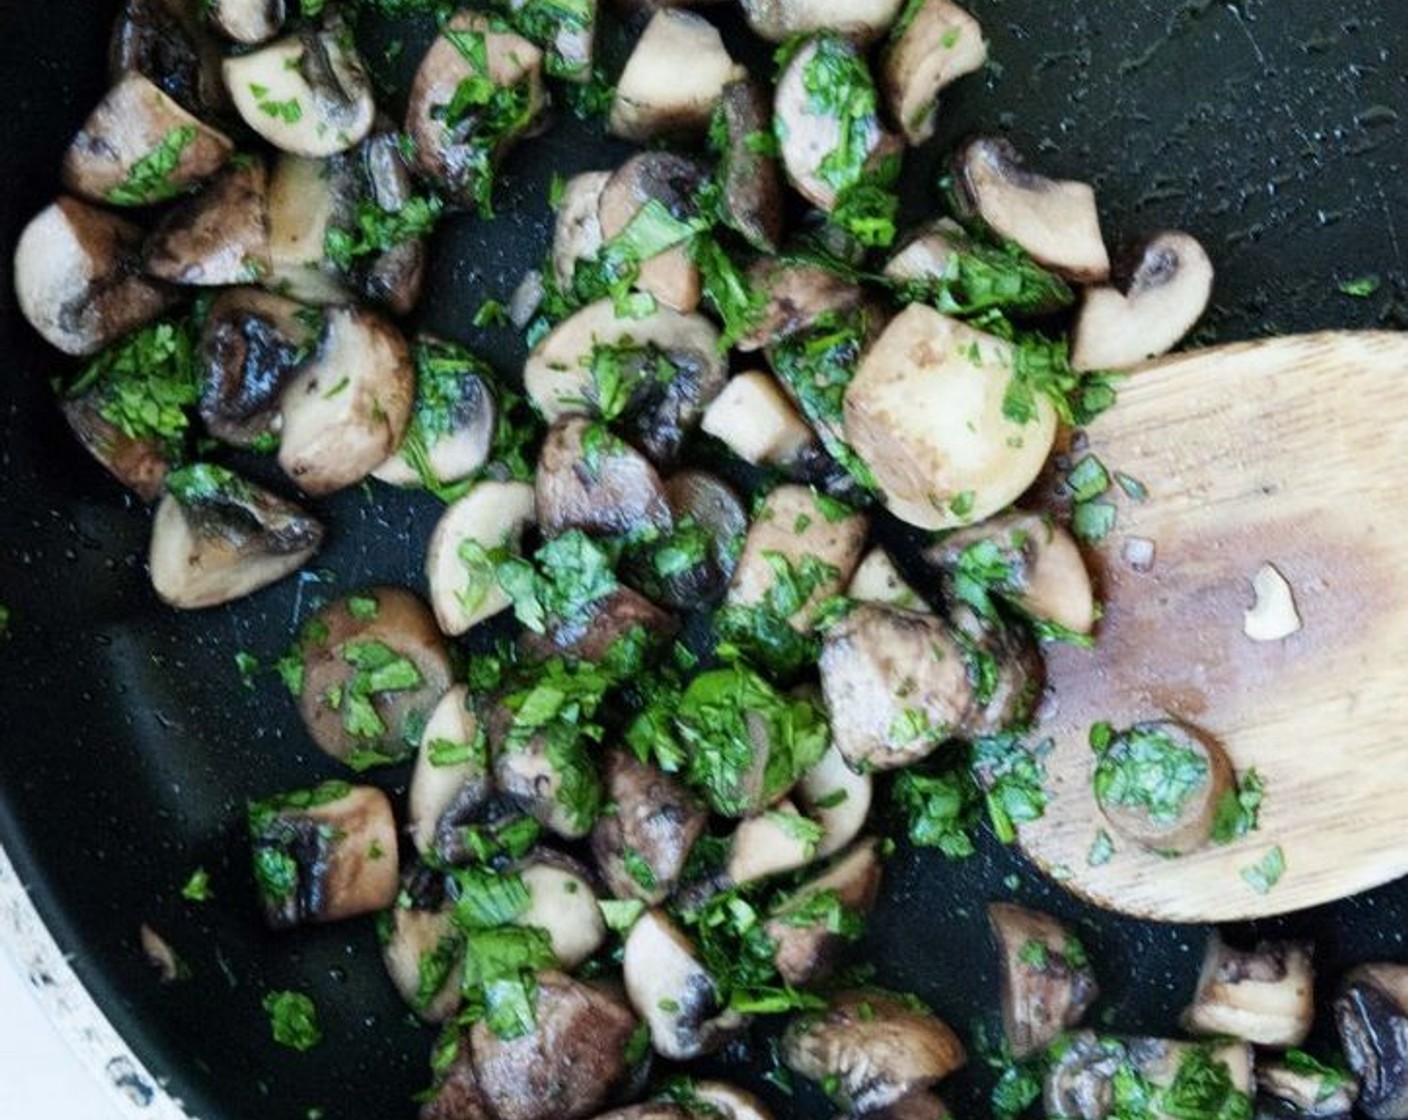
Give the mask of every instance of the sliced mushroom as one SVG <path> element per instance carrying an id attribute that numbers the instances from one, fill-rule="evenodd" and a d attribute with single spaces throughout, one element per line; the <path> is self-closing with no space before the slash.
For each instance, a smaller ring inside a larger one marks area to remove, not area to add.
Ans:
<path id="1" fill-rule="evenodd" d="M 255 283 L 271 271 L 266 170 L 261 159 L 251 156 L 229 166 L 198 194 L 183 200 L 164 214 L 152 232 L 146 247 L 146 271 L 158 278 L 179 284 L 209 286 Z"/>
<path id="2" fill-rule="evenodd" d="M 883 867 L 875 839 L 861 840 L 819 874 L 810 879 L 775 906 L 764 928 L 775 947 L 773 959 L 783 982 L 803 988 L 829 978 L 846 946 L 861 934 L 861 920 L 873 907 L 878 896 Z"/>
<path id="3" fill-rule="evenodd" d="M 389 800 L 380 789 L 328 781 L 313 789 L 284 794 L 249 804 L 248 818 L 256 884 L 267 923 L 276 930 L 310 922 L 329 922 L 384 909 L 393 904 L 399 889 L 396 825 Z"/>
<path id="4" fill-rule="evenodd" d="M 405 129 L 414 142 L 417 168 L 459 204 L 487 209 L 493 165 L 531 128 L 546 105 L 542 52 L 527 40 L 495 23 L 486 14 L 461 10 L 446 23 L 422 61 L 410 90 Z M 492 111 L 486 113 L 485 96 Z"/>
<path id="5" fill-rule="evenodd" d="M 722 190 L 720 198 L 722 219 L 760 252 L 776 252 L 784 234 L 786 201 L 779 159 L 768 148 L 772 141 L 772 95 L 767 85 L 755 79 L 739 79 L 728 83 L 723 90 L 720 104 L 721 138 L 718 177 Z"/>
<path id="6" fill-rule="evenodd" d="M 1252 1047 L 1244 1043 L 1227 1041 L 1195 1043 L 1157 1039 L 1137 1038 L 1127 1043 L 1129 1057 L 1136 1071 L 1156 1089 L 1167 1089 L 1175 1083 L 1188 1058 L 1200 1053 L 1206 1056 L 1211 1064 L 1220 1065 L 1226 1069 L 1228 1084 L 1227 1112 L 1237 1108 L 1232 1102 L 1235 1097 L 1250 1098 L 1254 1091 L 1254 1063 Z"/>
<path id="7" fill-rule="evenodd" d="M 207 0 L 203 7 L 206 17 L 225 36 L 237 43 L 248 46 L 257 45 L 268 41 L 278 34 L 286 21 L 286 0 Z"/>
<path id="8" fill-rule="evenodd" d="M 279 580 L 306 564 L 320 548 L 324 534 L 323 526 L 302 509 L 220 467 L 202 463 L 181 468 L 166 475 L 166 492 L 155 513 L 149 556 L 150 577 L 157 595 L 168 605 L 182 609 L 200 609 L 236 600 Z"/>
<path id="9" fill-rule="evenodd" d="M 848 598 L 860 602 L 869 602 L 921 613 L 932 613 L 931 609 L 901 574 L 888 553 L 882 547 L 870 550 L 856 568 L 846 592 Z"/>
<path id="10" fill-rule="evenodd" d="M 821 826 L 823 834 L 816 851 L 816 858 L 824 859 L 847 847 L 862 831 L 868 817 L 873 795 L 873 781 L 869 774 L 859 773 L 851 769 L 835 745 L 831 743 L 819 762 L 803 773 L 794 792 L 807 816 Z"/>
<path id="11" fill-rule="evenodd" d="M 278 398 L 301 362 L 315 350 L 322 315 L 292 300 L 255 288 L 233 288 L 216 294 L 206 314 L 196 358 L 204 381 L 198 411 L 209 433 L 227 443 L 245 448 L 276 429 L 278 421 Z"/>
<path id="12" fill-rule="evenodd" d="M 416 382 L 406 341 L 389 321 L 363 308 L 340 307 L 328 309 L 319 348 L 284 390 L 280 398 L 281 432 L 279 466 L 309 494 L 322 495 L 353 485 L 369 475 L 399 445 L 410 418 Z"/>
<path id="13" fill-rule="evenodd" d="M 1110 261 L 1100 230 L 1093 189 L 1081 182 L 1051 180 L 1028 169 L 1014 146 L 1007 139 L 986 137 L 970 141 L 955 157 L 954 179 L 960 201 L 972 215 L 979 218 L 999 236 L 1015 242 L 1040 263 L 1073 280 L 1083 283 L 1098 283 L 1109 277 Z"/>
<path id="14" fill-rule="evenodd" d="M 1165 232 L 1155 235 L 1142 246 L 1126 288 L 1100 287 L 1088 289 L 1074 330 L 1071 361 L 1075 370 L 1128 369 L 1170 351 L 1198 323 L 1212 296 L 1214 268 L 1202 244 L 1186 233 Z"/>
<path id="15" fill-rule="evenodd" d="M 1262 1046 L 1282 1048 L 1301 1046 L 1309 1032 L 1314 1014 L 1313 946 L 1306 942 L 1261 942 L 1251 953 L 1231 949 L 1214 933 L 1207 950 L 1194 999 L 1182 1018 L 1184 1026 L 1193 1034 L 1234 1037 Z"/>
<path id="16" fill-rule="evenodd" d="M 388 974 L 401 997 L 422 1020 L 429 1023 L 444 1023 L 456 1014 L 462 1002 L 461 985 L 463 974 L 463 938 L 452 921 L 452 909 L 444 903 L 443 889 L 421 890 L 414 872 L 407 887 L 401 891 L 389 913 L 388 929 L 382 944 L 382 957 Z M 432 880 L 436 877 L 422 873 L 419 877 Z M 432 896 L 424 899 L 417 896 L 423 894 Z"/>
<path id="17" fill-rule="evenodd" d="M 427 478 L 444 485 L 467 480 L 484 468 L 492 452 L 499 419 L 492 369 L 485 362 L 458 345 L 424 337 L 415 343 L 416 393 L 410 430 L 395 454 L 375 470 L 372 476 L 396 486 L 415 487 L 427 485 Z"/>
<path id="18" fill-rule="evenodd" d="M 953 630 L 937 617 L 873 604 L 861 604 L 825 634 L 819 667 L 835 745 L 852 769 L 891 769 L 909 764 L 931 753 L 963 727 L 976 700 L 962 647 Z"/>
<path id="19" fill-rule="evenodd" d="M 422 732 L 408 795 L 408 832 L 418 852 L 425 857 L 436 857 L 445 862 L 453 862 L 457 847 L 456 831 L 480 812 L 492 793 L 486 743 L 480 735 L 477 718 L 471 709 L 467 688 L 458 684 L 448 690 L 433 709 Z"/>
<path id="20" fill-rule="evenodd" d="M 627 993 L 632 1006 L 650 1028 L 651 1044 L 656 1053 L 673 1061 L 690 1060 L 717 1049 L 746 1026 L 747 1018 L 721 1004 L 719 984 L 701 962 L 691 941 L 662 910 L 652 910 L 641 916 L 626 938 L 622 965 Z"/>
<path id="21" fill-rule="evenodd" d="M 498 583 L 496 554 L 503 549 L 506 557 L 518 553 L 523 532 L 534 520 L 535 499 L 532 487 L 525 483 L 486 481 L 477 484 L 447 508 L 432 533 L 427 552 L 426 569 L 432 607 L 441 630 L 451 637 L 466 633 L 479 623 L 509 608 L 511 601 Z"/>
<path id="22" fill-rule="evenodd" d="M 139 206 L 170 199 L 218 171 L 234 152 L 232 140 L 193 116 L 141 73 L 128 72 L 110 89 L 74 138 L 64 156 L 62 178 L 67 189 L 92 201 L 121 206 Z"/>
<path id="23" fill-rule="evenodd" d="M 630 1106 L 600 1114 L 594 1120 L 698 1120 L 697 1115 L 684 1105 L 661 1102 L 649 1102 L 642 1104 Z"/>
<path id="24" fill-rule="evenodd" d="M 373 127 L 375 109 L 371 84 L 348 29 L 336 17 L 327 17 L 321 29 L 310 27 L 243 55 L 226 58 L 223 73 L 235 107 L 246 124 L 277 149 L 304 157 L 324 157 L 348 150 L 362 141 Z"/>
<path id="25" fill-rule="evenodd" d="M 602 427 L 580 417 L 567 417 L 550 428 L 541 452 L 535 479 L 538 521 L 545 536 L 551 538 L 575 528 L 600 536 L 624 535 L 648 529 L 668 533 L 674 521 L 662 481 L 650 463 L 634 449 Z"/>
<path id="26" fill-rule="evenodd" d="M 565 181 L 557 208 L 552 256 L 555 276 L 559 288 L 570 292 L 578 263 L 596 258 L 604 242 L 599 211 L 601 195 L 614 174 L 610 172 L 584 172 Z"/>
<path id="27" fill-rule="evenodd" d="M 641 142 L 666 134 L 704 132 L 727 83 L 742 76 L 742 69 L 733 61 L 716 27 L 695 13 L 671 8 L 658 11 L 651 19 L 632 52 L 619 79 L 609 120 L 610 132 L 625 139 Z"/>
<path id="28" fill-rule="evenodd" d="M 1358 1109 L 1371 1120 L 1404 1120 L 1408 1115 L 1408 966 L 1390 963 L 1372 963 L 1353 969 L 1344 977 L 1333 1005 L 1338 1035 L 1350 1068 L 1361 1080 Z"/>
<path id="29" fill-rule="evenodd" d="M 599 218 L 602 237 L 608 245 L 625 234 L 648 204 L 663 207 L 671 216 L 684 224 L 697 217 L 701 190 L 710 177 L 708 171 L 695 160 L 667 152 L 644 152 L 630 158 L 613 174 L 602 191 L 599 201 Z M 641 261 L 635 286 L 669 308 L 687 314 L 697 309 L 701 294 L 701 275 L 692 257 L 690 241 L 686 238 Z M 682 17 L 699 18 L 685 13 L 673 13 Z"/>
<path id="30" fill-rule="evenodd" d="M 168 458 L 171 449 L 160 439 L 130 436 L 103 416 L 106 397 L 100 386 L 63 401 L 62 412 L 71 430 L 82 445 L 116 480 L 133 491 L 144 502 L 152 502 L 162 495 L 164 481 L 169 468 Z"/>
<path id="31" fill-rule="evenodd" d="M 30 324 L 49 344 L 70 355 L 88 355 L 157 317 L 174 302 L 174 293 L 142 276 L 137 261 L 141 230 L 122 219 L 72 198 L 61 197 L 30 221 L 19 238 L 14 257 L 14 289 L 17 303 Z"/>
<path id="32" fill-rule="evenodd" d="M 513 726 L 512 715 L 500 701 L 492 708 L 486 723 L 496 788 L 523 812 L 557 836 L 570 840 L 586 838 L 595 822 L 602 797 L 601 781 L 594 758 L 580 741 L 553 742 L 542 732 L 521 733 Z"/>
<path id="33" fill-rule="evenodd" d="M 1359 1093 L 1357 1081 L 1347 1072 L 1299 1057 L 1288 1056 L 1278 1059 L 1260 1055 L 1256 1064 L 1257 1120 L 1349 1120 Z"/>
<path id="34" fill-rule="evenodd" d="M 1098 985 L 1081 944 L 1064 925 L 1049 915 L 1007 903 L 990 903 L 987 912 L 1002 955 L 1002 1003 L 1004 1032 L 1013 1057 L 1020 1060 L 1045 1049 L 1063 1032 L 1075 1028 L 1098 996 Z"/>
<path id="35" fill-rule="evenodd" d="M 1091 738 L 1098 757 L 1093 777 L 1096 800 L 1105 817 L 1119 834 L 1151 850 L 1183 855 L 1206 845 L 1210 841 L 1217 808 L 1224 795 L 1234 788 L 1235 779 L 1231 764 L 1221 746 L 1185 725 L 1172 720 L 1141 723 L 1119 732 L 1109 731 L 1103 743 Z"/>
<path id="36" fill-rule="evenodd" d="M 1186 1060 L 1197 1057 L 1201 1065 L 1221 1066 L 1227 1075 L 1223 1086 L 1210 1085 L 1209 1094 L 1222 1090 L 1222 1096 L 1206 1101 L 1206 1108 L 1232 1115 L 1250 1115 L 1250 1097 L 1254 1090 L 1251 1048 L 1244 1044 L 1187 1043 L 1154 1038 L 1121 1039 L 1101 1037 L 1090 1031 L 1074 1031 L 1054 1045 L 1043 1092 L 1047 1117 L 1089 1120 L 1107 1120 L 1115 1114 L 1117 1079 L 1142 1079 L 1152 1090 L 1151 1115 L 1163 1118 L 1175 1115 L 1160 1109 L 1158 1092 L 1169 1088 Z M 1247 1098 L 1239 1108 L 1236 1098 Z"/>
<path id="37" fill-rule="evenodd" d="M 611 893 L 619 899 L 637 898 L 649 905 L 657 905 L 675 892 L 692 849 L 709 822 L 707 810 L 681 782 L 624 750 L 613 750 L 606 755 L 603 769 L 606 803 L 615 808 L 598 819 L 591 832 L 591 848 L 598 869 Z"/>
<path id="38" fill-rule="evenodd" d="M 311 303 L 324 304 L 346 302 L 349 294 L 325 256 L 326 235 L 340 212 L 347 206 L 352 186 L 342 168 L 332 161 L 307 159 L 284 153 L 275 162 L 268 189 L 270 270 L 264 283 L 278 293 Z"/>
<path id="39" fill-rule="evenodd" d="M 980 23 L 951 0 L 925 0 L 907 10 L 903 27 L 887 48 L 882 65 L 882 84 L 891 118 L 899 126 L 909 144 L 917 146 L 932 138 L 936 130 L 939 92 L 958 79 L 982 69 L 987 60 L 987 48 Z"/>
<path id="40" fill-rule="evenodd" d="M 818 856 L 819 828 L 800 813 L 791 801 L 784 799 L 763 812 L 740 821 L 730 839 L 724 874 L 731 886 L 742 886 L 805 867 Z"/>
<path id="41" fill-rule="evenodd" d="M 829 269 L 801 261 L 762 259 L 749 270 L 749 287 L 763 299 L 762 308 L 750 330 L 738 340 L 738 348 L 745 352 L 771 347 L 812 327 L 829 314 L 849 312 L 861 307 L 865 296 L 859 285 Z"/>
<path id="42" fill-rule="evenodd" d="M 537 975 L 534 1014 L 535 1030 L 512 1040 L 500 1038 L 486 1021 L 478 1021 L 471 1030 L 474 1067 L 479 1085 L 495 1120 L 578 1120 L 595 1115 L 622 1084 L 629 1072 L 625 1054 L 637 1021 L 628 1008 L 605 990 L 574 980 L 559 972 L 550 971 Z"/>
<path id="43" fill-rule="evenodd" d="M 790 1069 L 804 1077 L 826 1082 L 834 1099 L 861 1114 L 888 1106 L 911 1094 L 925 1090 L 966 1064 L 966 1053 L 956 1034 L 941 1020 L 884 992 L 854 989 L 833 995 L 824 1014 L 799 1017 L 789 1026 L 782 1042 L 782 1058 Z"/>
<path id="44" fill-rule="evenodd" d="M 973 692 L 974 703 L 959 728 L 960 738 L 982 739 L 1027 727 L 1040 698 L 1045 681 L 1044 661 L 1027 628 L 1007 624 L 1000 619 L 987 620 L 962 604 L 953 604 L 949 610 L 949 619 L 962 648 L 964 661 Z"/>
<path id="45" fill-rule="evenodd" d="M 619 586 L 569 616 L 548 616 L 544 634 L 527 632 L 520 636 L 520 647 L 537 657 L 563 656 L 571 661 L 598 664 L 629 642 L 640 641 L 653 648 L 666 644 L 680 632 L 680 621 L 629 587 Z"/>
<path id="46" fill-rule="evenodd" d="M 593 72 L 598 0 L 575 0 L 568 4 L 551 4 L 545 7 L 536 0 L 508 0 L 509 11 L 527 18 L 533 25 L 532 35 L 546 50 L 545 70 L 549 76 L 580 84 L 590 82 Z"/>
<path id="47" fill-rule="evenodd" d="M 896 20 L 905 0 L 741 0 L 750 27 L 759 36 L 772 42 L 781 43 L 796 36 L 827 30 L 836 31 L 860 42 L 869 42 L 882 36 Z"/>
<path id="48" fill-rule="evenodd" d="M 796 410 L 788 396 L 769 374 L 759 371 L 747 371 L 733 376 L 706 410 L 701 422 L 702 430 L 722 442 L 738 457 L 756 466 L 787 466 L 797 462 L 816 442 L 815 434 Z"/>
<path id="49" fill-rule="evenodd" d="M 299 712 L 312 738 L 324 752 L 357 768 L 402 760 L 418 748 L 427 721 L 452 681 L 450 657 L 428 608 L 410 592 L 394 587 L 380 587 L 327 604 L 305 625 L 300 643 L 302 666 Z"/>
<path id="50" fill-rule="evenodd" d="M 1035 480 L 1053 447 L 1057 425 L 1056 412 L 1044 394 L 1033 391 L 1025 424 L 1012 417 L 1007 391 L 1015 375 L 1015 356 L 1009 343 L 914 303 L 893 319 L 865 355 L 844 396 L 845 439 L 870 468 L 888 509 L 903 520 L 923 528 L 942 529 L 983 520 L 1014 502 Z"/>
<path id="51" fill-rule="evenodd" d="M 624 562 L 625 578 L 653 600 L 673 609 L 688 610 L 710 605 L 723 595 L 736 567 L 739 549 L 749 522 L 740 500 L 726 483 L 706 472 L 690 470 L 672 476 L 665 484 L 675 526 L 672 534 L 642 543 Z"/>
<path id="52" fill-rule="evenodd" d="M 109 46 L 109 73 L 113 83 L 129 72 L 138 71 L 191 113 L 204 118 L 220 118 L 228 108 L 228 98 L 221 75 L 219 43 L 201 21 L 196 0 L 125 0 L 114 26 Z"/>

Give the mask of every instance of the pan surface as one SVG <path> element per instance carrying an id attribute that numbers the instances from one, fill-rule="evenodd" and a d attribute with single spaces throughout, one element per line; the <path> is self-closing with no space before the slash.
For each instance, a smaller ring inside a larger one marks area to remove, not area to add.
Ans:
<path id="1" fill-rule="evenodd" d="M 422 550 L 439 505 L 429 497 L 358 489 L 316 504 L 334 532 L 319 569 L 229 608 L 182 616 L 156 603 L 144 571 L 149 515 L 77 447 L 54 408 L 48 381 L 66 367 L 23 323 L 14 305 L 8 262 L 22 224 L 55 194 L 61 151 L 105 86 L 105 42 L 115 5 L 87 0 L 6 3 L 0 30 L 0 594 L 12 613 L 10 638 L 0 641 L 0 839 L 83 982 L 145 1063 L 201 1118 L 302 1120 L 315 1108 L 328 1120 L 409 1119 L 426 1080 L 430 1034 L 413 1023 L 383 976 L 370 920 L 276 937 L 259 924 L 241 831 L 245 799 L 336 775 L 303 733 L 288 698 L 268 673 L 243 687 L 232 655 L 242 649 L 269 663 L 316 601 L 377 581 L 420 587 Z M 1111 245 L 1154 228 L 1185 228 L 1205 241 L 1220 271 L 1216 305 L 1198 341 L 1330 327 L 1408 326 L 1408 284 L 1401 245 L 1408 237 L 1408 7 L 1399 0 L 1071 0 L 968 0 L 990 37 L 997 66 L 947 97 L 936 152 L 973 129 L 1006 130 L 1043 170 L 1096 183 Z M 1170 1032 L 1192 989 L 1206 930 L 1141 924 L 1086 909 L 990 840 L 976 858 L 956 865 L 900 847 L 864 955 L 877 962 L 880 983 L 917 992 L 964 1035 L 997 1022 L 997 972 L 981 909 L 986 899 L 1014 898 L 1077 920 L 1104 986 L 1098 1021 L 1120 1031 Z M 613 166 L 627 149 L 569 118 L 508 161 L 495 223 L 456 218 L 437 236 L 421 324 L 479 349 L 505 372 L 519 367 L 523 349 L 509 331 L 476 331 L 468 321 L 483 297 L 505 298 L 546 247 L 547 185 L 552 173 Z M 1297 934 L 1317 941 L 1324 987 L 1353 961 L 1404 957 L 1408 884 L 1399 883 L 1351 901 L 1233 932 L 1233 936 Z M 302 1055 L 274 1045 L 260 999 L 280 987 L 309 991 L 322 1011 L 325 1042 Z M 431 27 L 425 20 L 394 30 L 367 28 L 365 53 L 393 87 L 386 100 L 395 110 Z M 193 971 L 189 981 L 161 987 L 137 947 L 141 922 L 160 930 Z M 959 1115 L 984 1116 L 989 1072 L 980 1058 L 944 1092 Z M 762 1086 L 780 1117 L 829 1117 L 822 1097 L 802 1088 L 791 1099 Z M 933 206 L 935 152 L 911 160 L 912 214 Z M 210 870 L 215 898 L 202 906 L 183 901 L 179 888 L 198 865 Z M 1383 282 L 1370 299 L 1343 295 L 1339 285 L 1369 275 Z M 392 37 L 406 40 L 400 56 L 385 62 Z M 403 773 L 375 778 L 403 789 Z"/>

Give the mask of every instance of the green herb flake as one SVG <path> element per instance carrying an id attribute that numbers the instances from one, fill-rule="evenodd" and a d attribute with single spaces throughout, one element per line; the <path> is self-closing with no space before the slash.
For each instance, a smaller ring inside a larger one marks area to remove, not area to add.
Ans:
<path id="1" fill-rule="evenodd" d="M 329 261 L 344 272 L 351 271 L 362 259 L 385 253 L 404 243 L 425 237 L 433 232 L 443 212 L 443 204 L 439 198 L 432 196 L 411 196 L 395 211 L 384 209 L 373 200 L 359 200 L 350 226 L 330 226 L 325 235 L 324 250 Z"/>
<path id="2" fill-rule="evenodd" d="M 1286 862 L 1283 850 L 1279 845 L 1269 851 L 1256 863 L 1241 870 L 1240 875 L 1256 894 L 1266 895 L 1275 887 L 1285 873 Z"/>
<path id="3" fill-rule="evenodd" d="M 184 192 L 187 185 L 173 181 L 172 177 L 179 166 L 183 153 L 195 141 L 198 131 L 196 125 L 187 125 L 168 130 L 154 149 L 134 162 L 123 183 L 109 190 L 106 195 L 107 201 L 115 205 L 140 206 L 166 200 Z"/>
<path id="4" fill-rule="evenodd" d="M 208 871 L 202 867 L 198 867 L 190 876 L 181 889 L 181 896 L 188 901 L 203 903 L 208 901 L 214 896 L 210 886 L 210 877 Z"/>
<path id="5" fill-rule="evenodd" d="M 255 687 L 254 677 L 260 668 L 257 658 L 248 652 L 240 649 L 234 653 L 233 658 L 242 684 L 247 690 Z"/>
<path id="6" fill-rule="evenodd" d="M 1342 294 L 1354 298 L 1365 299 L 1370 298 L 1378 292 L 1382 285 L 1382 278 L 1377 275 L 1371 274 L 1344 281 L 1339 283 L 1338 289 Z"/>
<path id="7" fill-rule="evenodd" d="M 1099 867 L 1109 863 L 1116 851 L 1112 838 L 1105 829 L 1098 830 L 1087 855 L 1087 864 L 1091 867 Z"/>
<path id="8" fill-rule="evenodd" d="M 275 991 L 265 995 L 263 1006 L 269 1017 L 274 1041 L 302 1053 L 318 1045 L 322 1038 L 315 1004 L 306 994 L 290 991 Z"/>
<path id="9" fill-rule="evenodd" d="M 1264 783 L 1259 773 L 1253 768 L 1237 778 L 1234 786 L 1223 794 L 1215 808 L 1212 839 L 1215 844 L 1228 844 L 1243 837 L 1258 827 L 1259 812 L 1264 799 Z"/>

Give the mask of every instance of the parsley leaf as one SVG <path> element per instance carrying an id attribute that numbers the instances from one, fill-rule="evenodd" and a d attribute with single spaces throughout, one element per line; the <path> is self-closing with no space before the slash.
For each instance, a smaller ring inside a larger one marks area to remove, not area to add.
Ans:
<path id="1" fill-rule="evenodd" d="M 269 1017 L 274 1040 L 280 1044 L 300 1052 L 308 1051 L 322 1040 L 322 1033 L 319 1025 L 316 1006 L 306 994 L 290 991 L 275 991 L 267 994 L 263 1001 L 263 1007 Z"/>
<path id="2" fill-rule="evenodd" d="M 166 200 L 184 192 L 188 185 L 173 182 L 172 176 L 179 166 L 182 155 L 196 138 L 199 129 L 193 125 L 186 125 L 168 130 L 152 151 L 133 162 L 123 183 L 106 192 L 106 200 L 114 205 L 139 206 Z"/>
<path id="3" fill-rule="evenodd" d="M 432 196 L 412 196 L 397 210 L 386 210 L 373 200 L 365 199 L 359 201 L 350 228 L 330 225 L 325 234 L 324 250 L 327 257 L 336 267 L 345 272 L 350 271 L 362 258 L 386 252 L 405 242 L 428 236 L 434 229 L 443 210 L 443 204 L 439 198 Z"/>

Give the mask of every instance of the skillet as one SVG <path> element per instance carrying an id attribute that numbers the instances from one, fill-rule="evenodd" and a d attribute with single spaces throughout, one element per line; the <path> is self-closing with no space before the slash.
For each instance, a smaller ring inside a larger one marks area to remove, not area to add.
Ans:
<path id="1" fill-rule="evenodd" d="M 70 440 L 47 385 L 65 366 L 19 318 L 7 265 L 22 224 L 55 194 L 60 153 L 105 87 L 104 46 L 116 4 L 86 0 L 10 4 L 0 24 L 0 502 L 0 600 L 12 610 L 11 636 L 0 645 L 0 840 L 79 977 L 140 1058 L 198 1118 L 301 1120 L 317 1107 L 328 1120 L 413 1117 L 411 1095 L 426 1084 L 429 1041 L 384 980 L 370 920 L 275 937 L 259 923 L 241 825 L 244 799 L 338 775 L 302 732 L 290 702 L 269 674 L 243 688 L 232 655 L 239 649 L 271 662 L 314 603 L 376 581 L 421 586 L 421 554 L 439 505 L 427 496 L 354 490 L 314 505 L 334 531 L 317 573 L 284 582 L 240 604 L 184 616 L 157 604 L 144 572 L 149 515 Z M 1198 342 L 1314 328 L 1408 327 L 1408 167 L 1408 6 L 1397 0 L 1251 0 L 1229 5 L 1205 0 L 970 0 L 1000 66 L 947 95 L 936 151 L 972 129 L 1003 129 L 1046 172 L 1095 182 L 1112 246 L 1143 229 L 1185 228 L 1207 243 L 1220 274 L 1216 303 Z M 1207 930 L 1144 924 L 1089 910 L 987 837 L 977 858 L 956 865 L 900 846 L 863 955 L 877 962 L 880 983 L 916 992 L 964 1034 L 997 1018 L 997 970 L 981 910 L 984 900 L 1011 897 L 1077 921 L 1105 988 L 1100 1021 L 1118 1031 L 1170 1032 L 1192 989 Z M 546 247 L 550 174 L 616 165 L 627 149 L 570 118 L 510 158 L 499 192 L 500 221 L 450 220 L 437 236 L 420 324 L 481 350 L 505 372 L 519 368 L 523 350 L 510 331 L 476 330 L 467 321 L 483 296 L 505 298 Z M 1331 906 L 1230 931 L 1234 938 L 1295 935 L 1317 941 L 1323 989 L 1352 962 L 1407 956 L 1408 883 Z M 322 1011 L 325 1042 L 300 1055 L 274 1045 L 260 999 L 276 987 L 308 990 Z M 430 32 L 424 21 L 364 35 L 365 55 L 396 90 L 404 90 Z M 187 982 L 160 987 L 137 945 L 141 922 L 160 930 L 193 970 Z M 958 1115 L 985 1116 L 990 1073 L 980 1059 L 944 1091 Z M 936 150 L 911 160 L 909 213 L 931 208 Z M 821 1097 L 803 1090 L 790 1099 L 762 1086 L 779 1117 L 829 1117 Z M 210 870 L 215 899 L 200 906 L 181 900 L 180 887 L 198 865 Z M 1367 300 L 1342 294 L 1340 283 L 1373 274 L 1383 285 Z M 719 1060 L 730 1075 L 757 1087 L 731 1050 Z M 406 776 L 393 770 L 374 779 L 402 791 Z M 399 59 L 383 60 L 391 37 L 406 39 Z"/>

